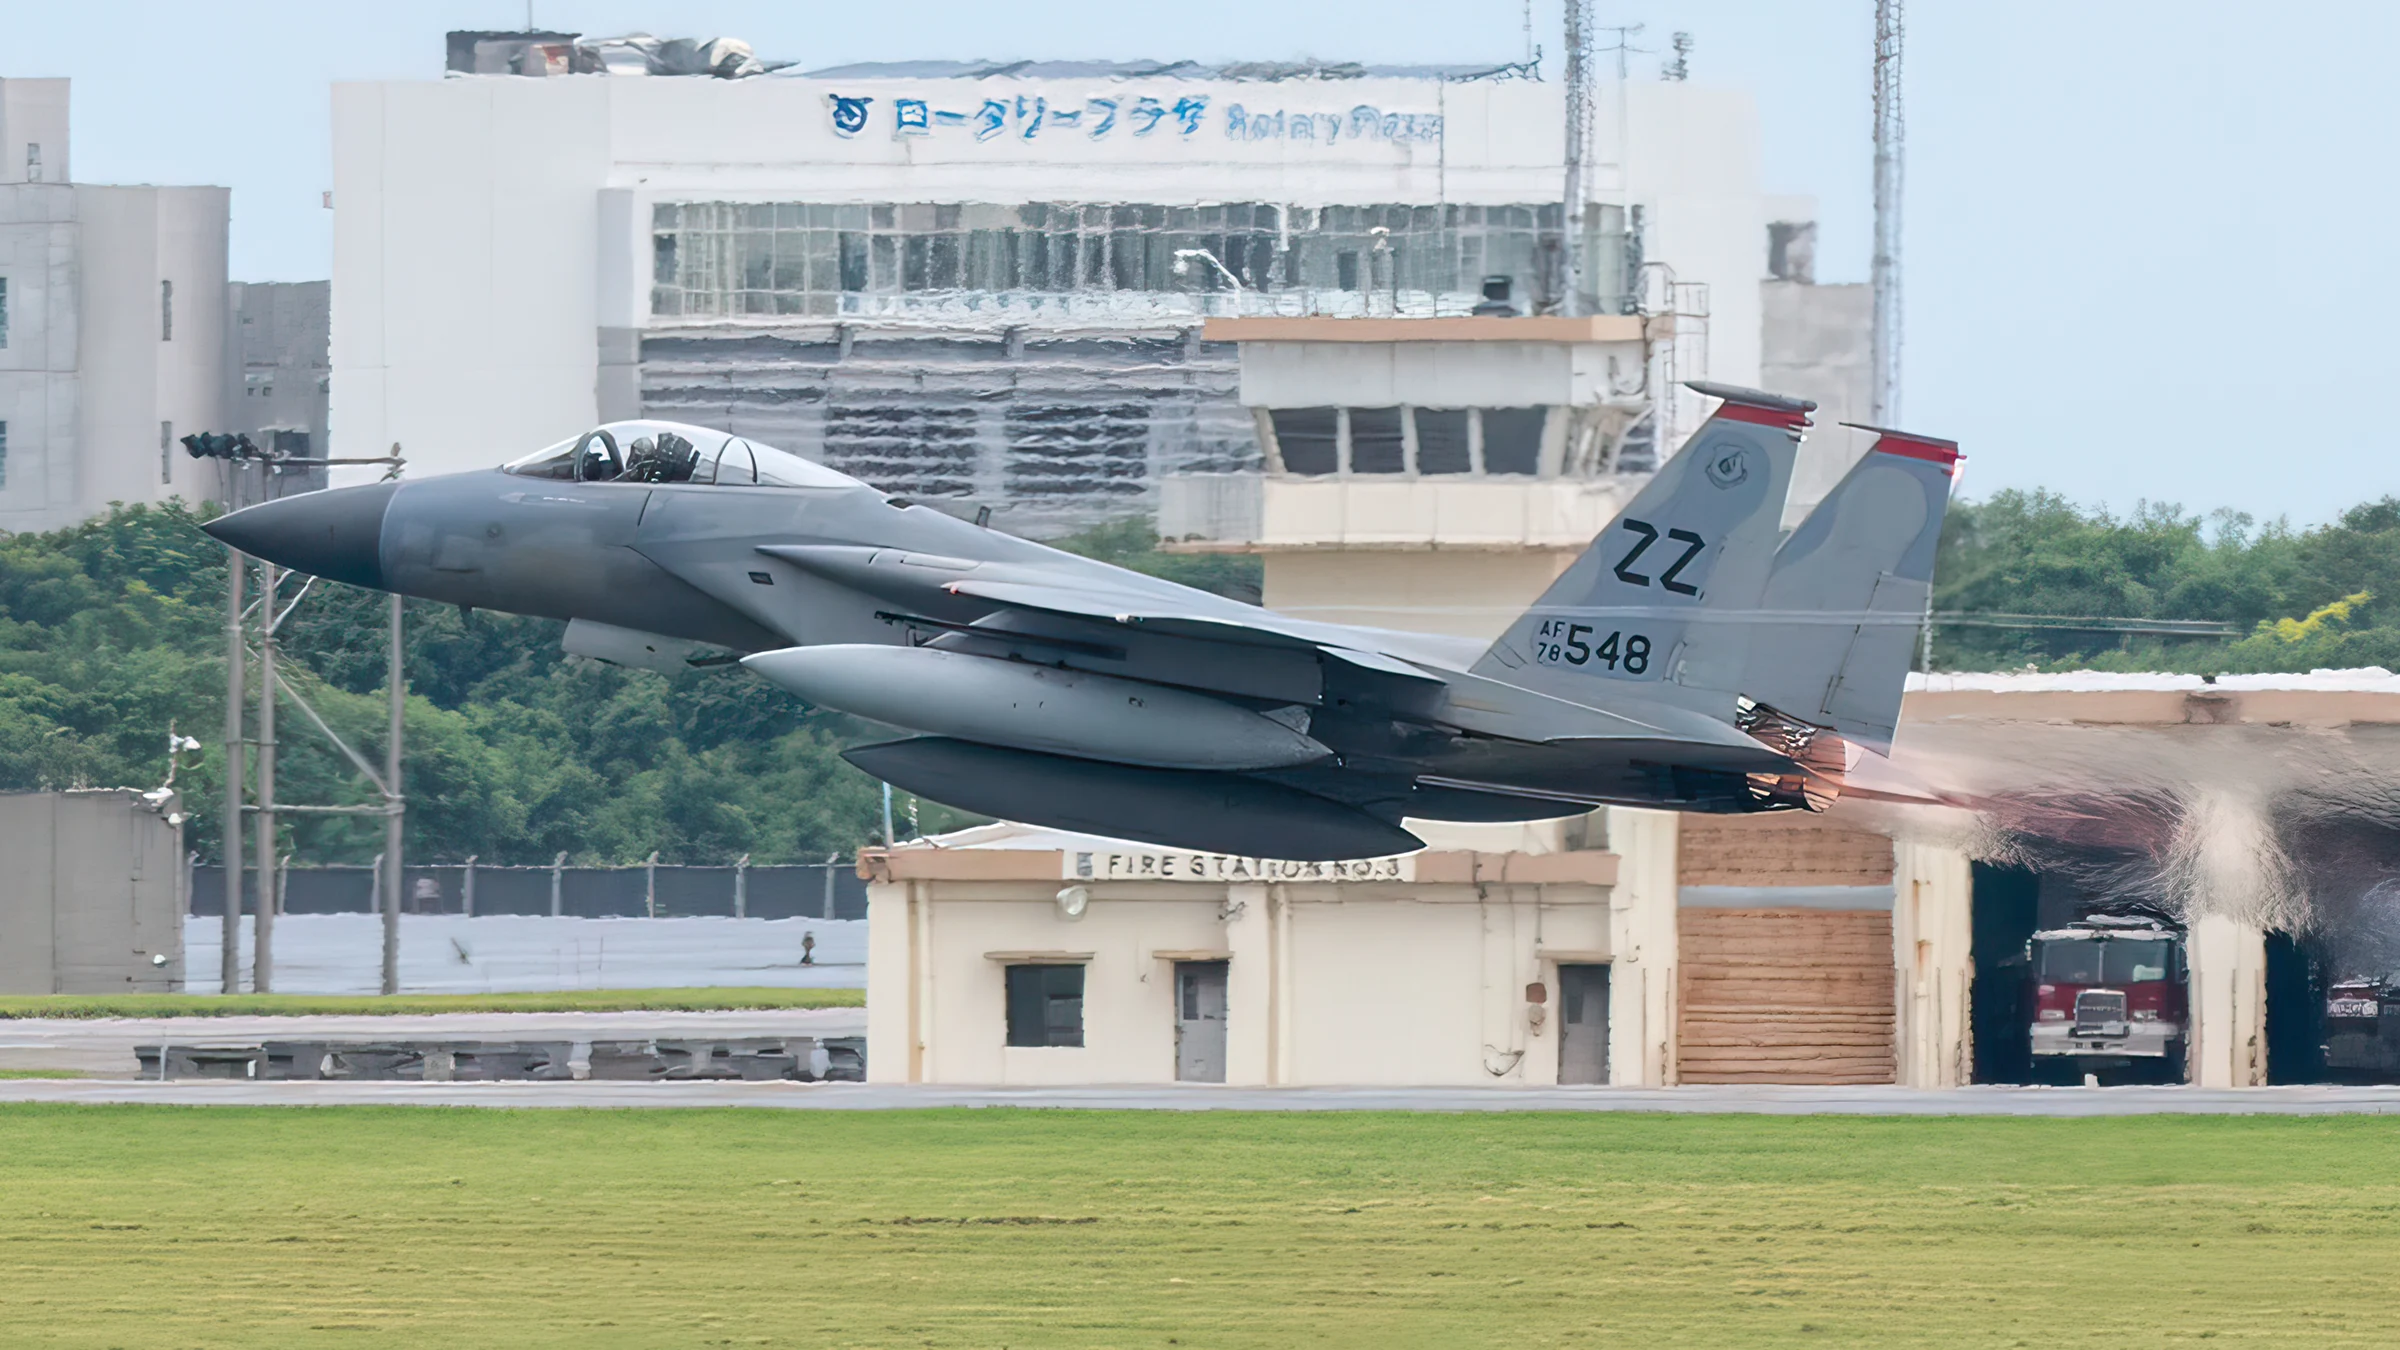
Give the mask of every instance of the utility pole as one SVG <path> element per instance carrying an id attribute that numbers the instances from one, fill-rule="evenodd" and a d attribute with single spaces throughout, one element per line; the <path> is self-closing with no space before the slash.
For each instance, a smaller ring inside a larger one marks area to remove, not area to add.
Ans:
<path id="1" fill-rule="evenodd" d="M 245 556 L 229 548 L 226 623 L 227 656 L 226 717 L 227 773 L 223 846 L 227 884 L 220 957 L 222 993 L 238 993 L 244 814 L 256 812 L 255 852 L 259 891 L 253 903 L 253 990 L 269 993 L 273 982 L 273 930 L 279 896 L 278 827 L 281 812 L 386 815 L 391 881 L 386 893 L 387 912 L 396 916 L 401 818 L 404 800 L 399 783 L 403 707 L 401 602 L 392 596 L 390 613 L 391 737 L 385 778 L 330 728 L 301 693 L 281 680 L 276 670 L 277 631 L 316 580 L 306 578 L 290 604 L 279 610 L 280 573 L 272 564 L 257 559 L 257 597 L 248 608 L 243 603 Z M 374 806 L 332 806 L 278 803 L 275 796 L 277 702 L 284 693 L 382 794 Z M 405 465 L 396 442 L 389 456 L 307 458 L 260 450 L 246 434 L 197 433 L 181 438 L 191 456 L 223 461 L 227 512 L 242 508 L 251 465 L 261 467 L 257 495 L 263 500 L 277 495 L 273 477 L 287 466 L 383 465 L 394 479 Z M 246 617 L 249 607 L 258 610 L 257 769 L 255 806 L 245 807 Z M 384 986 L 390 993 L 395 976 L 396 928 L 386 919 Z"/>
<path id="2" fill-rule="evenodd" d="M 396 593 L 388 597 L 388 630 L 387 685 L 389 701 L 385 781 L 386 835 L 382 913 L 381 992 L 386 996 L 398 994 L 399 919 L 402 900 L 403 835 L 405 800 L 401 786 L 405 700 L 403 661 L 403 599 Z"/>
<path id="3" fill-rule="evenodd" d="M 239 991 L 241 893 L 243 884 L 244 782 L 248 755 L 245 740 L 244 678 L 247 657 L 243 637 L 244 554 L 227 547 L 226 671 L 224 816 L 221 845 L 224 881 L 223 921 L 220 958 L 221 992 L 229 996 Z M 224 468 L 227 512 L 240 507 L 242 464 L 228 459 Z"/>
<path id="4" fill-rule="evenodd" d="M 276 608 L 280 576 L 274 564 L 260 560 L 259 686 L 257 694 L 258 753 L 255 850 L 259 872 L 253 936 L 253 992 L 272 992 L 273 934 L 277 894 L 274 860 L 277 856 L 277 820 L 274 808 L 276 760 Z"/>
<path id="5" fill-rule="evenodd" d="M 1903 60 L 1903 0 L 1877 0 L 1873 73 L 1874 142 L 1874 240 L 1871 270 L 1873 315 L 1872 350 L 1871 422 L 1879 426 L 1894 426 L 1900 418 L 1900 356 L 1902 332 L 1900 253 L 1904 171 Z"/>

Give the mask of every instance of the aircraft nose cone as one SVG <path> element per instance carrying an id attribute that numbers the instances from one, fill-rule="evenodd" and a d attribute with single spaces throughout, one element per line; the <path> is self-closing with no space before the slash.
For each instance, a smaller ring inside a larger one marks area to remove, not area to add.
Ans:
<path id="1" fill-rule="evenodd" d="M 378 553 L 384 515 L 400 483 L 387 482 L 309 492 L 255 505 L 227 514 L 201 526 L 208 534 L 244 553 L 299 572 L 372 589 L 384 588 Z"/>

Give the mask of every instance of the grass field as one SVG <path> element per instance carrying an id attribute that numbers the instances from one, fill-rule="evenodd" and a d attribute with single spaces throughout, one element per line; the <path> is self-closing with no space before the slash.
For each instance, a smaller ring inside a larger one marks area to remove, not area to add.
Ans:
<path id="1" fill-rule="evenodd" d="M 0 1113 L 0 1339 L 13 1346 L 929 1346 L 2152 1345 L 2204 1339 L 2259 1345 L 2387 1345 L 2400 1330 L 2400 1124 L 2371 1118 L 1872 1119 L 1529 1114 L 1433 1116 L 1018 1112 L 563 1112 L 7 1106 Z"/>
<path id="2" fill-rule="evenodd" d="M 33 1018 L 212 1017 L 266 1015 L 415 1015 L 436 1013 L 662 1011 L 843 1007 L 864 1007 L 864 989 L 853 988 L 726 988 L 567 991 L 563 992 L 376 996 L 157 994 L 0 996 L 0 1019 Z"/>

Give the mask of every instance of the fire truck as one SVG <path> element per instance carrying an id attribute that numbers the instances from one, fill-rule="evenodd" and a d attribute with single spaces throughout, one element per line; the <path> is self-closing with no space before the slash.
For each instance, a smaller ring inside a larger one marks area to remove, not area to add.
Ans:
<path id="1" fill-rule="evenodd" d="M 2027 944 L 2029 995 L 2021 1006 L 2031 1009 L 2030 1047 L 2037 1073 L 2052 1080 L 2079 1081 L 2089 1073 L 2124 1080 L 2181 1081 L 2190 1032 L 2183 933 L 2157 919 L 2144 916 L 2092 915 L 2066 927 L 2036 932 Z"/>
<path id="2" fill-rule="evenodd" d="M 2325 1063 L 2329 1073 L 2339 1081 L 2389 1081 L 2400 1072 L 2400 986 L 2389 976 L 2382 978 L 2354 978 L 2337 981 L 2329 988 L 2325 1012 Z"/>

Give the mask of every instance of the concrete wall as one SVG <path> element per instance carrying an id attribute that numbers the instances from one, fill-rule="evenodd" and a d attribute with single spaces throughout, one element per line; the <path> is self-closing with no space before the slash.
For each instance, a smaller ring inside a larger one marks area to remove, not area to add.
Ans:
<path id="1" fill-rule="evenodd" d="M 1226 953 L 1229 959 L 1227 1079 L 1234 1084 L 1547 1084 L 1558 1079 L 1557 1025 L 1547 1010 L 1537 1020 L 1525 995 L 1530 983 L 1556 989 L 1558 960 L 1609 961 L 1618 924 L 1606 887 L 1583 885 L 1097 883 L 1082 919 L 1065 920 L 1053 902 L 1058 883 L 912 880 L 876 883 L 869 899 L 869 1067 L 875 1080 L 1013 1084 L 1164 1083 L 1176 1078 L 1172 962 L 1157 953 Z M 1005 1044 L 1005 963 L 992 952 L 1085 964 L 1083 1047 L 1010 1047 Z M 1617 1061 L 1641 1071 L 1637 1051 Z"/>
<path id="2" fill-rule="evenodd" d="M 1646 357 L 1639 337 L 1629 341 L 1580 343 L 1498 341 L 1244 342 L 1241 357 L 1240 401 L 1251 407 L 1288 408 L 1325 406 L 1382 407 L 1404 404 L 1442 408 L 1591 405 L 1638 390 Z"/>
<path id="3" fill-rule="evenodd" d="M 333 91 L 335 446 L 342 455 L 377 453 L 400 440 L 424 473 L 482 466 L 571 434 L 600 416 L 603 340 L 611 343 L 612 403 L 622 401 L 625 330 L 647 324 L 650 207 L 658 201 L 991 202 L 1515 203 L 1555 200 L 1563 171 L 1561 92 L 1554 83 L 1367 80 L 1320 84 L 1128 82 L 1122 96 L 1206 96 L 1215 110 L 1345 113 L 1363 104 L 1442 122 L 1436 139 L 1232 140 L 1215 119 L 1201 134 L 1095 137 L 1062 127 L 977 140 L 966 128 L 896 138 L 887 115 L 903 96 L 974 107 L 985 97 L 1081 108 L 1090 91 L 1084 82 L 569 78 L 337 84 Z M 1745 94 L 1702 86 L 1640 83 L 1628 90 L 1630 151 L 1612 152 L 1625 130 L 1608 118 L 1594 199 L 1645 208 L 1647 252 L 1713 289 L 1711 377 L 1757 382 L 1758 277 L 1764 252 L 1755 109 Z M 845 137 L 832 122 L 832 96 L 871 99 L 867 128 Z"/>
<path id="4" fill-rule="evenodd" d="M 0 345 L 0 420 L 7 432 L 4 473 L 0 473 L 0 530 L 42 530 L 73 511 L 76 498 L 81 395 L 78 361 L 80 314 L 76 296 L 82 240 L 74 190 L 64 185 L 0 186 L 0 277 L 7 285 L 5 345 Z M 0 96 L 17 82 L 0 83 Z"/>
<path id="5" fill-rule="evenodd" d="M 1842 422 L 1871 422 L 1872 346 L 1872 291 L 1863 284 L 1819 285 L 1783 280 L 1761 282 L 1762 321 L 1761 388 L 1816 401 L 1815 424 L 1797 459 L 1785 515 L 1786 527 L 1796 524 L 1870 448 L 1873 435 L 1838 425 Z"/>
<path id="6" fill-rule="evenodd" d="M 1903 842 L 1894 844 L 1893 959 L 1897 986 L 1896 1017 L 1899 1084 L 1920 1088 L 1962 1086 L 1972 1081 L 1971 1009 L 1972 963 L 1972 862 L 1963 852 L 1934 845 Z"/>
<path id="7" fill-rule="evenodd" d="M 1674 812 L 1611 808 L 1606 812 L 1609 845 L 1621 858 L 1619 879 L 1611 894 L 1610 1062 L 1613 1083 L 1663 1087 L 1678 1082 L 1677 1034 L 1680 949 L 1678 923 L 1678 853 L 1682 816 Z"/>
<path id="8" fill-rule="evenodd" d="M 223 392 L 225 425 L 216 429 L 250 434 L 263 447 L 269 446 L 263 435 L 277 429 L 308 432 L 312 458 L 326 455 L 329 399 L 330 282 L 230 283 L 225 314 L 229 325 Z"/>
<path id="9" fill-rule="evenodd" d="M 172 439 L 196 430 L 217 429 L 224 415 L 228 193 L 226 189 L 22 184 L 0 187 L 0 276 L 8 279 L 8 340 L 0 355 L 0 417 L 8 427 L 7 481 L 0 488 L 0 529 L 58 529 L 105 511 L 111 502 L 196 501 L 217 493 L 218 472 L 184 454 Z M 161 283 L 173 283 L 172 327 L 163 324 Z"/>
<path id="10" fill-rule="evenodd" d="M 335 455 L 378 456 L 399 441 L 417 475 L 493 465 L 572 434 L 596 421 L 598 194 L 610 181 L 609 141 L 616 85 L 594 79 L 486 79 L 334 85 L 332 110 L 334 223 L 331 420 Z"/>
<path id="11" fill-rule="evenodd" d="M 0 855 L 9 865 L 0 875 L 0 992 L 15 994 L 173 992 L 182 980 L 181 831 L 130 791 L 0 794 Z"/>
<path id="12" fill-rule="evenodd" d="M 2266 1035 L 2266 970 L 2264 933 L 2260 928 L 2224 914 L 2203 914 L 2188 925 L 2190 974 L 2187 993 L 2193 1018 L 2187 1078 L 2202 1088 L 2266 1085 L 2269 1071 Z"/>
<path id="13" fill-rule="evenodd" d="M 80 185 L 75 189 L 82 226 L 80 366 L 83 404 L 78 511 L 86 516 L 104 511 L 110 503 L 203 499 L 219 486 L 215 468 L 186 454 L 174 439 L 194 431 L 220 429 L 225 418 L 228 189 L 208 187 L 117 187 Z M 171 325 L 162 302 L 162 285 L 172 285 Z"/>

